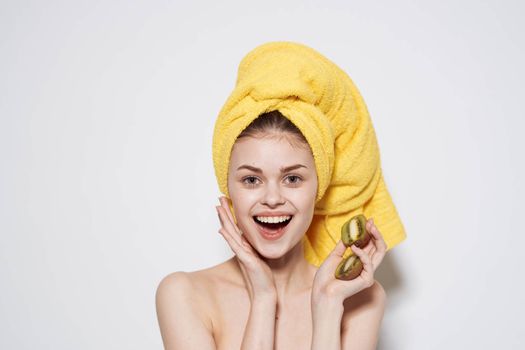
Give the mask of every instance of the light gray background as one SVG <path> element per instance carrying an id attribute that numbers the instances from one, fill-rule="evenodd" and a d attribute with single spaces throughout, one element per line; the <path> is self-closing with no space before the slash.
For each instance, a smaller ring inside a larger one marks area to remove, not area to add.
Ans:
<path id="1" fill-rule="evenodd" d="M 0 349 L 160 349 L 162 345 L 155 312 L 154 295 L 161 278 L 176 270 L 191 271 L 215 265 L 233 254 L 217 231 L 219 226 L 215 210 L 219 193 L 212 167 L 211 144 L 214 120 L 234 85 L 238 63 L 249 50 L 267 41 L 288 40 L 306 43 L 334 61 L 350 75 L 366 100 L 378 137 L 386 182 L 406 228 L 408 238 L 388 254 L 375 277 L 387 288 L 388 304 L 381 332 L 379 349 L 519 349 L 525 345 L 523 258 L 524 235 L 522 214 L 524 195 L 523 135 L 524 7 L 520 1 L 286 1 L 245 2 L 92 1 L 2 1 L 0 7 Z"/>

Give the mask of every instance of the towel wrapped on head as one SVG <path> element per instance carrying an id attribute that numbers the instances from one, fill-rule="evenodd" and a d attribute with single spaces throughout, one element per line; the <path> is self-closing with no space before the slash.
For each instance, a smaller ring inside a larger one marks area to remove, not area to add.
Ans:
<path id="1" fill-rule="evenodd" d="M 212 146 L 214 168 L 220 191 L 229 198 L 227 180 L 231 150 L 238 136 L 248 125 L 262 113 L 278 110 L 300 130 L 310 145 L 316 167 L 318 186 L 314 216 L 311 224 L 303 239 L 305 258 L 318 268 L 339 241 L 343 223 L 358 213 L 373 219 L 390 249 L 406 238 L 405 230 L 385 184 L 381 169 L 379 149 L 374 129 L 364 100 L 348 75 L 335 64 L 313 49 L 303 44 L 282 41 L 262 44 L 248 53 L 240 63 L 235 87 L 219 113 L 214 130 Z"/>

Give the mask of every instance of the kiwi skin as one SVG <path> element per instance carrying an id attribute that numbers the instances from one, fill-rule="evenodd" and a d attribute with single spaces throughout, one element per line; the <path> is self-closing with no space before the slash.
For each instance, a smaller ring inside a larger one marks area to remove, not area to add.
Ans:
<path id="1" fill-rule="evenodd" d="M 362 213 L 354 216 L 343 224 L 341 231 L 341 240 L 347 248 L 353 245 L 362 248 L 367 245 L 371 238 L 366 228 L 367 219 Z M 361 274 L 363 267 L 362 262 L 358 256 L 354 255 L 350 255 L 342 260 L 337 267 L 335 273 L 335 278 L 346 281 L 354 279 Z M 351 231 L 352 226 L 358 229 L 357 237 L 352 238 Z"/>
<path id="2" fill-rule="evenodd" d="M 361 274 L 363 267 L 361 260 L 356 255 L 351 255 L 344 259 L 343 259 L 337 267 L 335 273 L 335 278 L 341 280 L 350 280 L 354 279 Z"/>
<path id="3" fill-rule="evenodd" d="M 344 223 L 341 229 L 341 239 L 347 248 L 354 244 L 358 247 L 362 248 L 366 246 L 370 240 L 371 237 L 366 228 L 366 224 L 367 220 L 363 214 L 358 214 L 350 219 Z M 352 238 L 351 233 L 351 228 L 356 226 L 359 231 L 356 238 Z"/>

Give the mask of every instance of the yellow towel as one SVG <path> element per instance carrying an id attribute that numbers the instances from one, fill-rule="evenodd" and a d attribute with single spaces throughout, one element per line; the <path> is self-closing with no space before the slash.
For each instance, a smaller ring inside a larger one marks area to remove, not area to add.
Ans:
<path id="1" fill-rule="evenodd" d="M 358 90 L 348 75 L 335 64 L 313 49 L 303 44 L 283 41 L 264 43 L 251 51 L 240 61 L 236 86 L 220 111 L 214 129 L 212 147 L 214 168 L 220 191 L 228 198 L 227 178 L 231 151 L 238 135 L 261 113 L 278 110 L 302 131 L 312 150 L 318 178 L 318 190 L 314 215 L 311 225 L 303 238 L 305 258 L 312 264 L 318 267 L 339 241 L 342 224 L 352 216 L 361 213 L 373 219 L 390 249 L 406 238 L 405 230 L 383 179 L 380 161 L 379 149 L 374 130 L 367 108 Z"/>

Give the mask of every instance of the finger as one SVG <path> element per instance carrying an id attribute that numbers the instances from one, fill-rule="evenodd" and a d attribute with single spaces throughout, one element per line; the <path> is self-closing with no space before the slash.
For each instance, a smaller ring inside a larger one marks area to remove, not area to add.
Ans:
<path id="1" fill-rule="evenodd" d="M 383 251 L 386 252 L 387 248 L 386 242 L 385 242 L 383 237 L 375 225 L 372 223 L 370 232 L 375 242 L 374 242 L 377 247 L 379 251 Z"/>
<path id="2" fill-rule="evenodd" d="M 341 239 L 337 242 L 337 243 L 334 248 L 328 255 L 325 259 L 322 264 L 321 269 L 328 269 L 332 268 L 330 266 L 334 265 L 334 266 L 340 262 L 347 248 L 344 244 Z"/>
<path id="3" fill-rule="evenodd" d="M 219 199 L 221 206 L 226 214 L 228 218 L 231 225 L 240 238 L 241 244 L 249 251 L 255 255 L 259 255 L 252 246 L 244 235 L 242 231 L 240 229 L 235 223 L 235 221 L 231 212 L 231 209 L 229 205 L 229 200 L 225 197 L 220 195 Z"/>
<path id="4" fill-rule="evenodd" d="M 383 254 L 375 252 L 377 253 L 373 256 L 372 257 L 372 263 L 374 271 L 377 270 L 377 269 L 381 263 L 385 255 L 383 252 Z"/>
<path id="5" fill-rule="evenodd" d="M 370 254 L 373 266 L 374 266 L 374 271 L 376 270 L 382 261 L 385 255 L 386 251 L 386 244 L 382 245 L 379 241 L 374 240 L 374 248 L 372 253 Z"/>
<path id="6" fill-rule="evenodd" d="M 227 229 L 228 225 L 224 223 L 224 215 L 221 211 L 221 208 L 223 209 L 225 208 L 215 206 L 218 213 L 219 218 L 224 229 L 228 234 L 230 238 L 231 238 L 238 244 L 236 245 L 240 245 L 253 254 L 256 255 L 254 249 L 244 236 L 245 235 L 242 235 L 240 230 L 233 225 L 230 226 L 239 231 L 239 233 L 235 235 L 230 234 L 232 232 Z"/>
<path id="7" fill-rule="evenodd" d="M 221 227 L 218 231 L 224 238 L 227 242 L 230 247 L 235 254 L 238 254 L 240 249 L 241 249 L 240 243 L 235 240 L 228 231 L 223 228 L 225 227 Z"/>
<path id="8" fill-rule="evenodd" d="M 235 255 L 242 261 L 244 262 L 246 259 L 246 251 L 237 240 L 235 240 L 231 234 L 226 230 L 222 227 L 219 231 L 219 232 L 225 239 Z"/>
<path id="9" fill-rule="evenodd" d="M 373 245 L 372 243 L 373 248 L 368 252 L 371 259 L 374 270 L 375 271 L 378 267 L 382 261 L 385 255 L 387 249 L 387 245 L 382 236 L 377 228 L 374 223 L 373 218 L 370 218 L 367 223 L 367 228 L 372 237 Z"/>
<path id="10" fill-rule="evenodd" d="M 225 209 L 221 206 L 217 206 L 216 208 L 218 212 L 219 218 L 221 222 L 222 227 L 228 232 L 237 243 L 239 245 L 241 245 L 242 241 L 241 240 L 240 233 L 232 224 L 229 219 L 226 213 L 225 214 Z"/>
<path id="11" fill-rule="evenodd" d="M 354 253 L 359 257 L 363 265 L 363 269 L 365 272 L 365 276 L 362 276 L 365 278 L 371 276 L 373 276 L 374 269 L 370 256 L 362 249 L 361 249 L 354 245 L 352 245 L 351 248 Z"/>
<path id="12" fill-rule="evenodd" d="M 373 240 L 371 239 L 367 244 L 366 246 L 360 248 L 363 250 L 368 254 L 371 255 L 371 251 L 376 248 Z"/>
<path id="13" fill-rule="evenodd" d="M 344 244 L 341 239 L 340 239 L 330 254 L 330 256 L 335 257 L 339 259 L 342 258 L 346 250 L 346 246 Z"/>
<path id="14" fill-rule="evenodd" d="M 372 246 L 370 250 L 366 252 L 370 257 L 373 257 L 375 253 L 376 255 L 377 249 L 375 245 L 370 245 Z M 373 258 L 372 258 L 372 262 L 374 261 Z"/>
<path id="15" fill-rule="evenodd" d="M 244 234 L 242 234 L 240 235 L 242 244 L 246 249 L 252 253 L 257 256 L 259 256 L 259 253 L 253 247 Z"/>
<path id="16" fill-rule="evenodd" d="M 236 224 L 232 212 L 231 214 L 231 209 L 227 198 L 223 196 L 222 195 L 219 199 L 221 206 L 224 210 L 224 212 L 226 215 L 230 224 L 236 234 L 237 233 L 240 237 L 243 233 L 242 232 Z"/>
<path id="17" fill-rule="evenodd" d="M 369 256 L 371 257 L 371 260 L 374 272 L 376 271 L 378 267 L 381 263 L 386 253 L 379 251 L 374 247 L 374 248 Z"/>
<path id="18" fill-rule="evenodd" d="M 373 220 L 374 219 L 370 218 L 367 220 L 366 227 L 367 231 L 370 232 L 371 232 Z"/>
<path id="19" fill-rule="evenodd" d="M 235 223 L 235 221 L 232 213 L 231 212 L 228 200 L 226 197 L 222 196 L 218 198 L 220 199 L 219 200 L 221 205 L 225 210 L 225 212 L 232 225 L 233 226 L 237 229 L 236 232 L 240 234 L 240 233 Z"/>
<path id="20" fill-rule="evenodd" d="M 232 235 L 223 228 L 222 227 L 219 231 L 227 241 L 239 262 L 242 272 L 247 281 L 251 280 L 248 277 L 249 273 L 247 271 L 248 269 L 252 273 L 257 272 L 261 257 L 258 252 L 252 248 L 249 252 L 246 246 L 240 246 L 232 236 Z"/>

